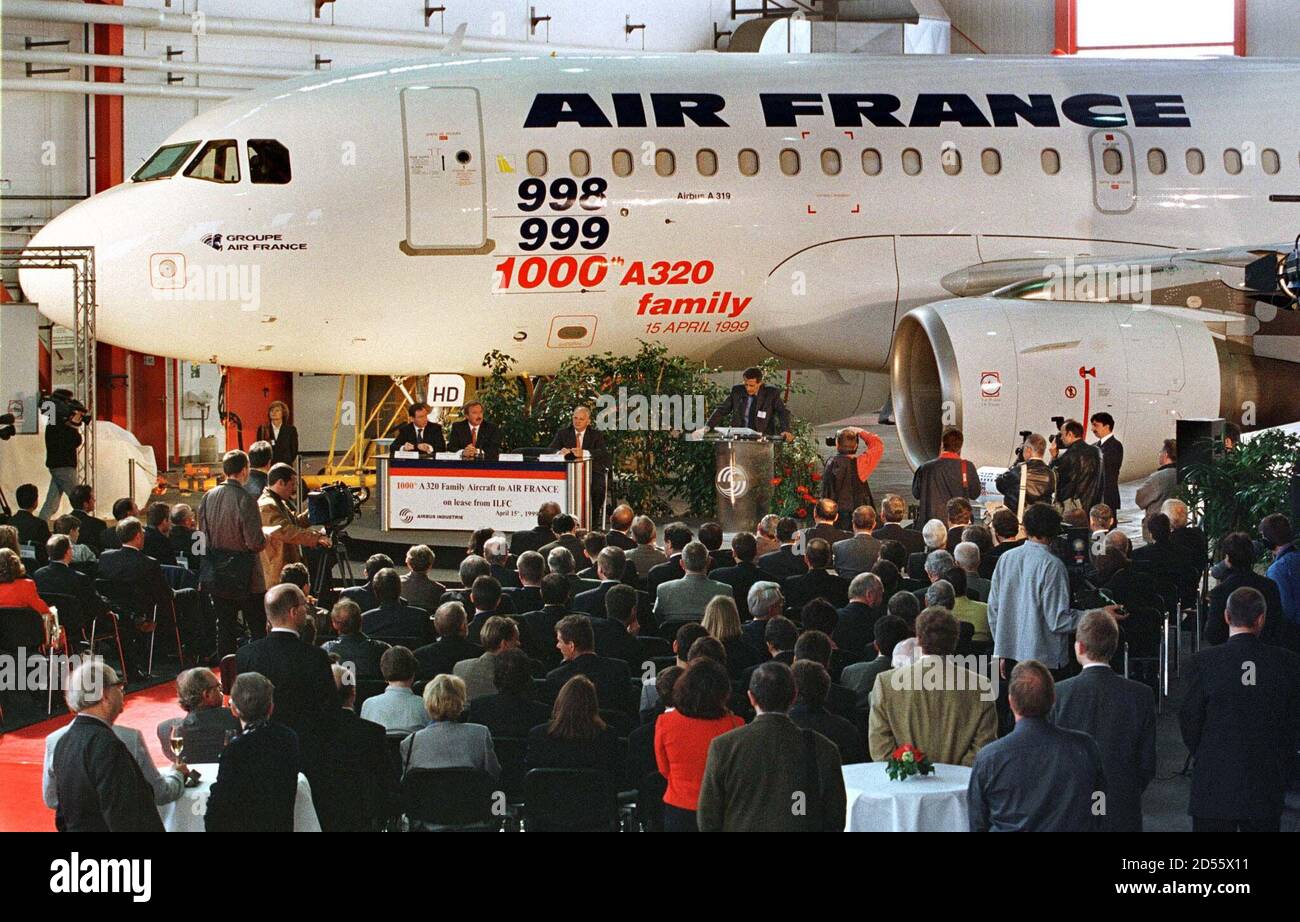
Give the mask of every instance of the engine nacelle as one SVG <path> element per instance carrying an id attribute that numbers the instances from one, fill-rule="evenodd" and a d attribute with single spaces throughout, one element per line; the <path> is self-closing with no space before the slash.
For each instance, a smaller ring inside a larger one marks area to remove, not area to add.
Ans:
<path id="1" fill-rule="evenodd" d="M 941 431 L 948 424 L 964 430 L 964 456 L 981 466 L 1009 466 L 1022 429 L 1052 435 L 1052 416 L 1074 418 L 1086 424 L 1091 413 L 1107 411 L 1116 419 L 1116 435 L 1125 445 L 1124 480 L 1141 477 L 1155 468 L 1162 441 L 1175 435 L 1175 419 L 1220 416 L 1222 389 L 1219 357 L 1213 337 L 1202 322 L 1131 304 L 1024 301 L 988 297 L 959 299 L 928 304 L 904 316 L 897 330 L 892 356 L 891 383 L 900 442 L 913 467 L 938 455 Z"/>

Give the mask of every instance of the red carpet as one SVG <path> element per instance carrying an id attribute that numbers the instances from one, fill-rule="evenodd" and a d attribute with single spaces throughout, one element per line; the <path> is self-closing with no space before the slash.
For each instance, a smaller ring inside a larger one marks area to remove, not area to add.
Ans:
<path id="1" fill-rule="evenodd" d="M 54 831 L 54 813 L 45 807 L 41 797 L 41 778 L 45 737 L 72 719 L 66 714 L 47 721 L 0 735 L 0 815 L 0 831 Z M 127 694 L 124 711 L 118 721 L 120 725 L 132 727 L 142 732 L 156 764 L 163 765 L 169 763 L 157 739 L 156 728 L 163 719 L 183 715 L 176 700 L 176 687 L 174 681 Z"/>

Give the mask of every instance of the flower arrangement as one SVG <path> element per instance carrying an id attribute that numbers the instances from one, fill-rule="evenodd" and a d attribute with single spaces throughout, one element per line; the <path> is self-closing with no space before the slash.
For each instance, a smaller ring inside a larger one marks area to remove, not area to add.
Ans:
<path id="1" fill-rule="evenodd" d="M 892 752 L 886 763 L 886 770 L 888 778 L 895 781 L 905 779 L 914 775 L 929 775 L 935 772 L 934 766 L 925 754 L 913 745 L 909 743 L 898 747 Z"/>

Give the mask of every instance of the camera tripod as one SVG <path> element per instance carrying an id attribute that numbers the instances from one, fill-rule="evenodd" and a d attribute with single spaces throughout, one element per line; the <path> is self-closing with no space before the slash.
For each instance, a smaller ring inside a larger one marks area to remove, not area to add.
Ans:
<path id="1" fill-rule="evenodd" d="M 341 576 L 350 586 L 355 578 L 349 551 L 348 542 L 349 538 L 345 529 L 347 522 L 336 527 L 332 526 L 326 528 L 326 535 L 330 538 L 331 544 L 329 548 L 321 548 L 313 581 L 314 594 L 317 599 L 322 598 L 333 579 L 336 566 Z"/>

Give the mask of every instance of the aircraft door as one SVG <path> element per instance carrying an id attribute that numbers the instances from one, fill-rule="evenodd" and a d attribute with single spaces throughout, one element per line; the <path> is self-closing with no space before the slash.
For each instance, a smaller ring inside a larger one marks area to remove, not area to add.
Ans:
<path id="1" fill-rule="evenodd" d="M 1125 214 L 1133 210 L 1136 204 L 1136 176 L 1133 147 L 1130 137 L 1123 132 L 1110 130 L 1099 130 L 1092 133 L 1089 138 L 1095 203 L 1099 211 L 1108 214 Z"/>
<path id="2" fill-rule="evenodd" d="M 464 87 L 407 87 L 401 91 L 404 140 L 404 173 L 406 192 L 406 235 L 401 247 L 408 253 L 426 253 L 431 251 L 472 252 L 487 246 L 486 177 L 483 160 L 483 134 L 478 90 Z"/>

